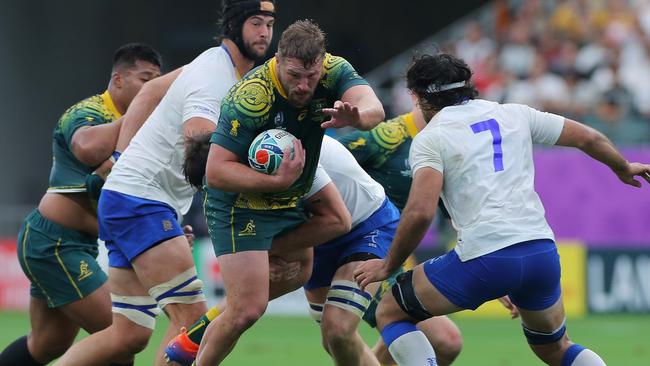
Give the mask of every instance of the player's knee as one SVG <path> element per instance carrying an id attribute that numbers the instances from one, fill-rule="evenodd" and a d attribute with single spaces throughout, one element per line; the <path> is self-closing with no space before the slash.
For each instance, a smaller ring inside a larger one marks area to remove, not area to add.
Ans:
<path id="1" fill-rule="evenodd" d="M 197 277 L 196 267 L 191 267 L 167 282 L 156 285 L 149 289 L 150 296 L 156 300 L 160 308 L 164 308 L 170 304 L 194 304 L 206 301 L 202 290 L 203 282 Z"/>
<path id="2" fill-rule="evenodd" d="M 258 301 L 254 303 L 249 303 L 248 306 L 241 307 L 237 307 L 237 309 L 230 308 L 227 310 L 234 310 L 233 315 L 233 325 L 237 330 L 242 332 L 249 328 L 262 317 L 266 310 L 267 302 L 262 302 Z M 229 302 L 228 307 L 231 305 Z"/>
<path id="3" fill-rule="evenodd" d="M 331 346 L 348 343 L 348 340 L 355 334 L 358 323 L 357 321 L 345 321 L 339 316 L 327 316 L 327 311 L 322 320 L 321 326 L 323 335 L 327 343 Z"/>
<path id="4" fill-rule="evenodd" d="M 30 352 L 34 359 L 47 363 L 63 355 L 72 344 L 74 340 L 74 337 L 51 337 L 47 338 L 41 337 L 35 337 L 30 334 L 28 342 Z"/>
<path id="5" fill-rule="evenodd" d="M 117 353 L 121 356 L 125 356 L 134 355 L 144 350 L 148 343 L 152 332 L 145 328 L 139 327 L 132 327 L 127 331 L 114 332 L 114 336 L 118 344 L 117 349 Z"/>
<path id="6" fill-rule="evenodd" d="M 571 346 L 566 335 L 566 326 L 564 321 L 560 327 L 552 331 L 537 331 L 529 328 L 522 324 L 523 330 L 529 344 L 534 353 L 543 361 L 548 364 L 553 364 L 558 363 L 565 351 Z"/>
<path id="7" fill-rule="evenodd" d="M 444 360 L 448 360 L 448 363 L 450 363 L 460 354 L 463 344 L 461 333 L 456 327 L 452 328 L 443 330 L 444 334 L 440 339 L 439 344 L 432 345 L 437 354 L 439 359 Z"/>

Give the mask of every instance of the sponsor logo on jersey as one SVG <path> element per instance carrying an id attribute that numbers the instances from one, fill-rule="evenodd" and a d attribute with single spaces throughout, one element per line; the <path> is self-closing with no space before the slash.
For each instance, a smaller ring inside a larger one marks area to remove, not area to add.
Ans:
<path id="1" fill-rule="evenodd" d="M 253 219 L 250 219 L 243 230 L 239 231 L 238 236 L 252 236 L 256 235 L 256 231 L 255 224 Z"/>
<path id="2" fill-rule="evenodd" d="M 94 273 L 93 271 L 89 269 L 89 267 L 88 263 L 82 260 L 83 261 L 80 261 L 79 271 L 80 275 L 78 277 L 78 281 L 81 281 L 89 277 Z"/>
<path id="3" fill-rule="evenodd" d="M 274 119 L 274 123 L 277 129 L 278 128 L 283 128 L 284 126 L 284 115 L 282 111 L 281 111 L 277 113 Z"/>

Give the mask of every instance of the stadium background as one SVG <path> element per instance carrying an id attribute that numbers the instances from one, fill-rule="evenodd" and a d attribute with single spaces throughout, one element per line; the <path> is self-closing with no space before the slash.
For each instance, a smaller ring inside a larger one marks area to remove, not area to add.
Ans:
<path id="1" fill-rule="evenodd" d="M 432 1 L 340 1 L 321 2 L 280 0 L 275 42 L 283 29 L 295 19 L 311 18 L 319 22 L 328 35 L 330 52 L 346 57 L 371 82 L 386 105 L 388 117 L 409 109 L 400 78 L 414 50 L 436 47 L 456 52 L 469 60 L 476 72 L 475 81 L 486 99 L 521 102 L 578 118 L 604 131 L 623 148 L 628 159 L 650 161 L 650 1 L 642 0 L 455 1 L 453 5 L 437 6 Z M 167 72 L 185 63 L 214 43 L 217 1 L 196 0 L 184 3 L 166 0 L 67 2 L 4 0 L 0 6 L 0 107 L 2 112 L 0 154 L 5 175 L 0 181 L 0 318 L 0 348 L 28 330 L 26 282 L 15 257 L 15 236 L 25 213 L 35 206 L 46 187 L 51 159 L 51 135 L 54 124 L 65 108 L 82 98 L 103 90 L 109 78 L 111 53 L 120 45 L 134 40 L 149 43 L 162 52 Z M 562 248 L 564 293 L 572 335 L 601 352 L 609 364 L 642 365 L 650 364 L 650 219 L 650 191 L 623 187 L 607 169 L 573 151 L 540 149 L 536 152 L 537 188 L 545 204 L 549 221 Z M 318 331 L 303 315 L 307 312 L 300 292 L 273 304 L 265 321 L 243 338 L 229 365 L 245 365 L 263 361 L 267 364 L 328 364 L 326 354 L 319 348 Z M 506 321 L 507 314 L 495 304 L 488 304 L 479 313 L 456 316 L 466 341 L 458 365 L 536 364 L 515 321 Z M 207 241 L 198 241 L 195 256 L 213 302 L 221 295 L 218 266 Z M 447 249 L 454 241 L 447 222 L 436 223 L 418 253 L 421 260 Z M 202 232 L 200 213 L 187 217 Z M 150 353 L 139 359 L 138 364 L 149 365 Z M 363 331 L 370 341 L 377 337 L 367 329 Z"/>

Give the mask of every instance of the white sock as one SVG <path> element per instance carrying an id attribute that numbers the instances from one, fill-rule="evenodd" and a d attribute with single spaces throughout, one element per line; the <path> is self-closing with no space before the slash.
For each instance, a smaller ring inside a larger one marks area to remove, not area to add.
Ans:
<path id="1" fill-rule="evenodd" d="M 599 357 L 596 353 L 589 349 L 585 349 L 581 351 L 570 365 L 571 366 L 606 366 L 605 362 Z"/>
<path id="2" fill-rule="evenodd" d="M 435 353 L 431 345 L 425 335 L 420 331 L 414 331 L 402 335 L 393 341 L 388 348 L 389 351 L 393 358 L 399 366 L 437 366 Z"/>

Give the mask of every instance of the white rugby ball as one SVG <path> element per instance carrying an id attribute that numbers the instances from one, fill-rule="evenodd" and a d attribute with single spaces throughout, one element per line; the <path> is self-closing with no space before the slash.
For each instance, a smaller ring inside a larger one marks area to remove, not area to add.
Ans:
<path id="1" fill-rule="evenodd" d="M 274 174 L 281 164 L 283 156 L 283 151 L 287 148 L 291 148 L 291 157 L 293 157 L 293 142 L 296 138 L 290 133 L 284 130 L 278 129 L 271 129 L 261 133 L 254 139 L 249 148 L 248 153 L 248 161 L 250 166 L 257 171 L 268 174 Z"/>

